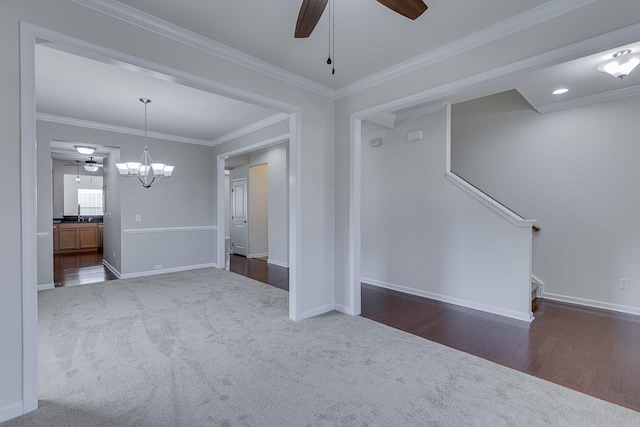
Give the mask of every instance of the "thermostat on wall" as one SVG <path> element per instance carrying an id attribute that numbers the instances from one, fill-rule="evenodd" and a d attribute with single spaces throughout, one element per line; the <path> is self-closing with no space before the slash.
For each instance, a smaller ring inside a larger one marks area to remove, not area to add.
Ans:
<path id="1" fill-rule="evenodd" d="M 408 132 L 407 136 L 407 140 L 410 141 L 421 140 L 423 137 L 423 132 L 422 130 L 418 130 L 416 131 Z"/>
<path id="2" fill-rule="evenodd" d="M 370 144 L 369 142 L 370 147 L 378 147 L 382 145 L 382 138 L 378 138 L 370 140 Z"/>

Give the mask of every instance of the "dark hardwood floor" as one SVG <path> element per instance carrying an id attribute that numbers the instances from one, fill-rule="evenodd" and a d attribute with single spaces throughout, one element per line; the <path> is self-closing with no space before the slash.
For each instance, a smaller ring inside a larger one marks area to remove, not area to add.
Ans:
<path id="1" fill-rule="evenodd" d="M 538 310 L 535 314 L 536 318 L 531 324 L 428 299 L 362 284 L 362 316 L 413 334 L 596 397 L 640 412 L 640 317 L 545 300 L 538 300 Z"/>
<path id="2" fill-rule="evenodd" d="M 54 281 L 55 287 L 60 287 L 86 284 L 118 279 L 115 275 L 102 264 L 103 256 L 102 252 L 89 252 L 85 253 L 54 254 Z"/>
<path id="3" fill-rule="evenodd" d="M 237 255 L 231 255 L 230 260 L 230 271 L 253 279 L 279 288 L 288 291 L 289 289 L 289 269 L 271 264 L 267 264 L 266 260 L 254 258 L 252 259 Z"/>

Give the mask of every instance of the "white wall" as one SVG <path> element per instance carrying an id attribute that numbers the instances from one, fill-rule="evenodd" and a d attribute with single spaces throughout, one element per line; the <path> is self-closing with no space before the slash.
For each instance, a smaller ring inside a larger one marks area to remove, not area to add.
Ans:
<path id="1" fill-rule="evenodd" d="M 248 192 L 249 235 L 248 256 L 253 257 L 263 257 L 268 255 L 269 244 L 268 225 L 268 192 L 269 188 L 268 177 L 268 164 L 252 165 L 249 169 L 249 188 L 252 190 Z"/>
<path id="2" fill-rule="evenodd" d="M 121 194 L 122 178 L 115 167 L 115 163 L 120 162 L 120 149 L 115 149 L 103 161 L 104 180 L 106 196 L 105 198 L 106 202 L 105 211 L 103 217 L 103 260 L 118 272 L 122 271 L 122 252 L 121 248 L 122 242 L 121 211 Z"/>
<path id="3" fill-rule="evenodd" d="M 530 307 L 527 298 L 529 291 L 530 229 L 515 226 L 471 197 L 445 179 L 446 133 L 447 111 L 443 111 L 408 120 L 390 131 L 372 129 L 363 131 L 362 152 L 362 196 L 361 273 L 365 282 L 517 318 L 529 319 Z M 424 139 L 413 142 L 407 142 L 407 131 L 424 130 Z M 382 146 L 374 148 L 368 146 L 370 140 L 382 136 Z"/>
<path id="4" fill-rule="evenodd" d="M 269 261 L 282 266 L 288 266 L 289 260 L 288 248 L 289 228 L 289 193 L 288 145 L 286 143 L 250 154 L 249 165 L 266 164 L 268 168 L 268 245 Z"/>
<path id="5" fill-rule="evenodd" d="M 54 285 L 53 270 L 53 258 L 52 189 L 52 160 L 50 156 L 50 143 L 46 138 L 40 139 L 41 135 L 38 135 L 37 150 L 37 168 L 43 172 L 37 175 L 37 183 L 39 190 L 37 194 L 37 230 L 38 234 L 37 243 L 37 285 Z"/>
<path id="6" fill-rule="evenodd" d="M 640 206 L 640 197 L 636 183 L 640 181 L 640 149 L 638 145 L 640 96 L 632 97 L 544 114 L 537 113 L 515 90 L 453 106 L 452 151 L 452 170 L 526 217 L 536 218 L 542 230 L 534 236 L 533 273 L 545 283 L 545 291 L 555 297 L 577 298 L 606 305 L 620 305 L 640 312 L 640 229 L 636 224 Z M 630 279 L 630 290 L 620 290 L 618 278 Z"/>

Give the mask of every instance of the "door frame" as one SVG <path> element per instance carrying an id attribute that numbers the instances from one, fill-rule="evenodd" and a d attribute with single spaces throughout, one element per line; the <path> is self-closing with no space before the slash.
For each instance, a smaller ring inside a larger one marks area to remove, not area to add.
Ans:
<path id="1" fill-rule="evenodd" d="M 249 252 L 249 214 L 248 203 L 249 199 L 248 195 L 249 187 L 249 181 L 248 177 L 240 178 L 230 179 L 231 193 L 233 194 L 234 187 L 232 183 L 239 181 L 244 181 L 245 183 L 244 203 L 245 213 L 245 231 L 246 235 L 245 246 L 245 256 L 248 256 Z M 235 202 L 235 198 L 232 194 L 231 198 L 234 202 L 230 202 L 232 221 L 231 225 L 232 229 L 230 232 L 230 250 L 233 251 L 233 229 L 235 228 L 233 223 L 234 217 L 233 213 L 235 212 L 234 208 Z M 224 235 L 226 236 L 226 229 Z"/>
<path id="2" fill-rule="evenodd" d="M 289 204 L 288 208 L 289 214 L 289 303 L 289 316 L 291 320 L 301 320 L 300 305 L 300 295 L 299 290 L 300 278 L 298 264 L 300 246 L 298 242 L 300 237 L 300 190 L 298 180 L 300 173 L 300 152 L 299 145 L 300 137 L 292 137 L 300 132 L 300 111 L 289 115 L 289 133 L 281 135 L 256 143 L 224 152 L 217 155 L 217 225 L 219 232 L 217 233 L 218 265 L 225 265 L 225 190 L 224 186 L 225 160 L 230 157 L 289 142 L 289 148 L 288 164 L 289 170 Z"/>
<path id="3" fill-rule="evenodd" d="M 300 150 L 301 130 L 301 111 L 300 107 L 134 56 L 20 20 L 19 62 L 20 66 L 20 135 L 21 253 L 22 321 L 22 414 L 38 409 L 38 356 L 37 323 L 38 319 L 37 270 L 37 226 L 36 207 L 37 181 L 36 154 L 35 47 L 38 42 L 52 43 L 66 51 L 116 66 L 124 67 L 168 81 L 263 107 L 289 115 L 290 133 L 286 135 L 290 145 L 289 242 L 290 282 L 289 317 L 293 320 L 301 319 L 299 296 L 303 289 L 298 289 L 300 272 L 297 264 L 300 258 L 300 192 L 301 156 Z M 218 225 L 223 224 L 217 229 L 218 241 L 224 226 L 224 204 L 221 211 L 218 205 Z M 222 251 L 217 253 L 218 267 L 224 267 L 224 245 Z M 218 187 L 224 184 L 224 168 L 218 171 Z"/>

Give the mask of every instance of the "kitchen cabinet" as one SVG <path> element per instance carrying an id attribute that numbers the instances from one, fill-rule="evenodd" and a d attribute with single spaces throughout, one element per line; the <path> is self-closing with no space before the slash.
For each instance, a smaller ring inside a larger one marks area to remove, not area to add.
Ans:
<path id="1" fill-rule="evenodd" d="M 99 249 L 99 224 L 96 222 L 90 222 L 64 223 L 54 224 L 54 252 L 61 252 L 88 251 Z"/>

